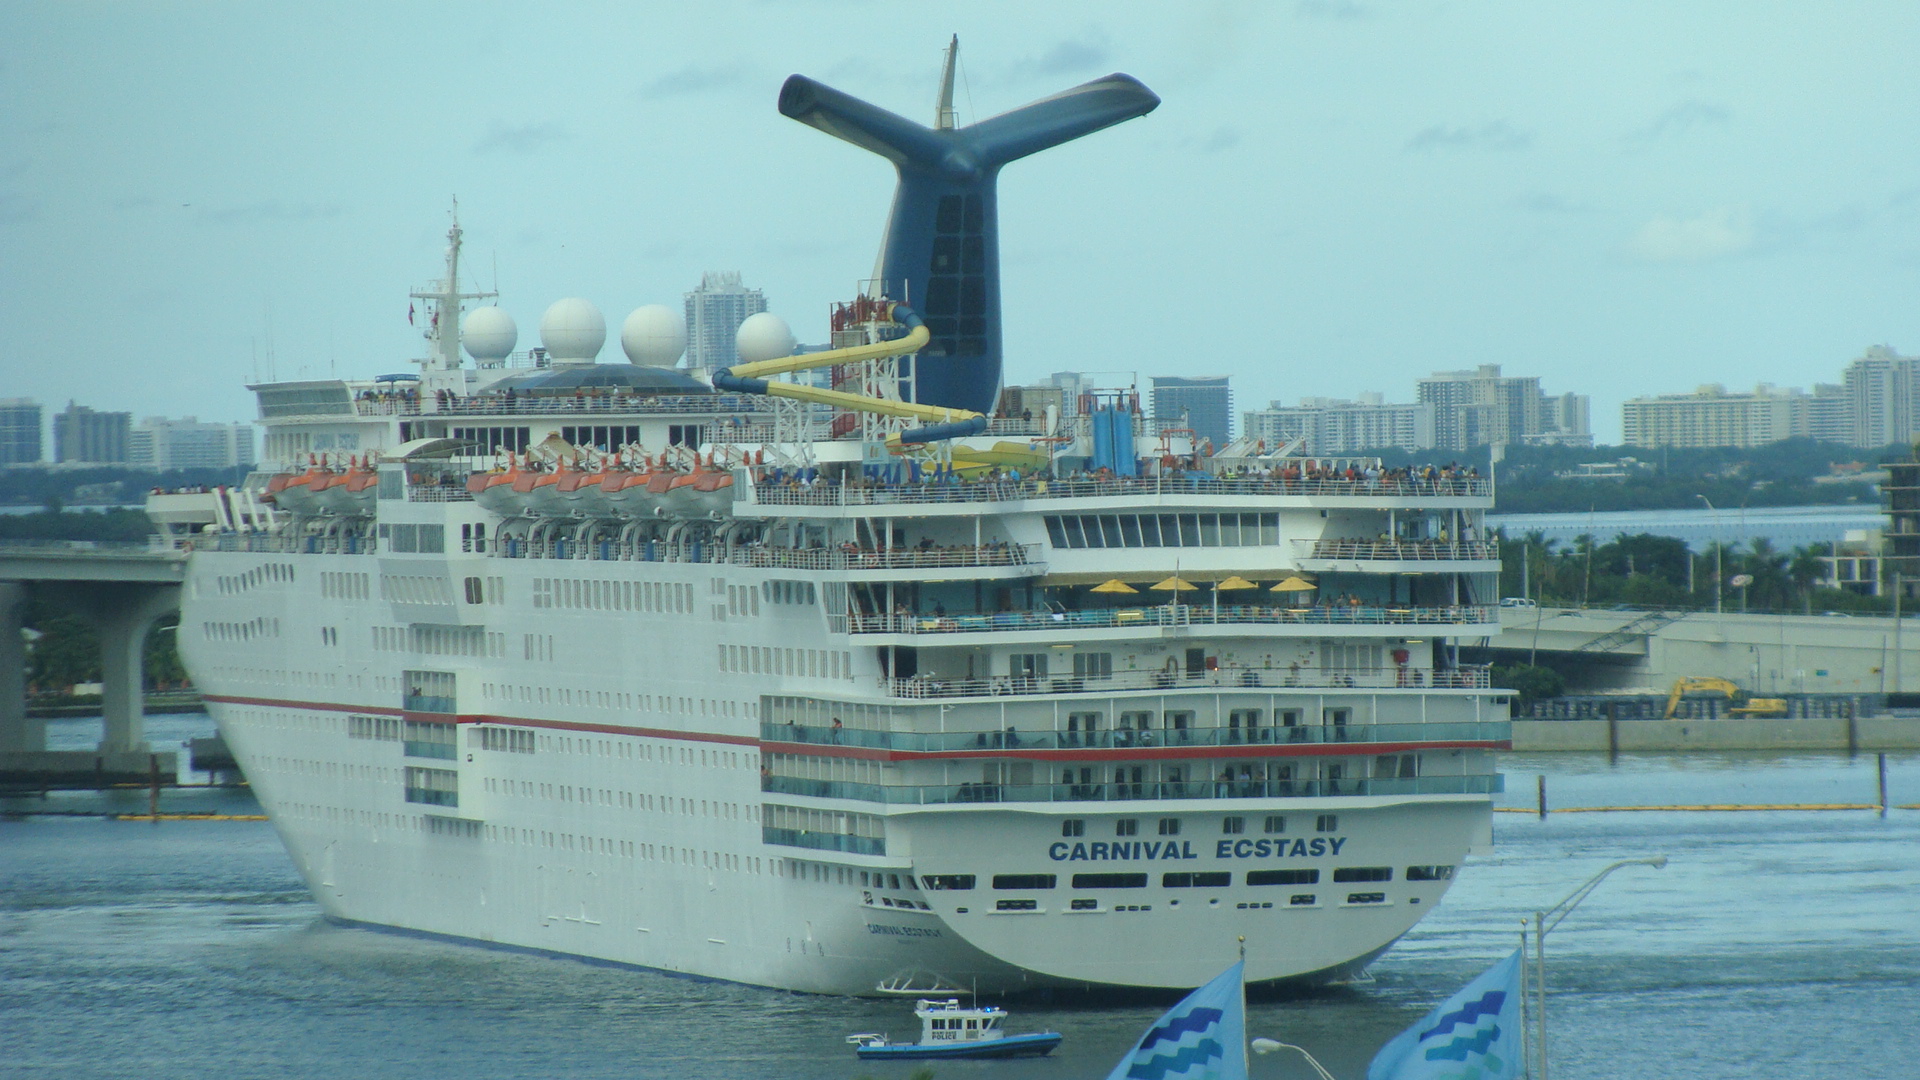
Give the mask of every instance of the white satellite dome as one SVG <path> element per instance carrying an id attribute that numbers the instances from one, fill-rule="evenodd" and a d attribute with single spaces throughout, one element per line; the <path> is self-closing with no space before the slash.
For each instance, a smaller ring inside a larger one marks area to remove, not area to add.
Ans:
<path id="1" fill-rule="evenodd" d="M 631 364 L 643 366 L 673 366 L 684 353 L 688 340 L 688 333 L 683 315 L 663 305 L 654 304 L 636 308 L 626 319 L 622 328 L 621 345 Z"/>
<path id="2" fill-rule="evenodd" d="M 496 305 L 477 308 L 467 313 L 463 320 L 461 330 L 462 342 L 467 353 L 479 362 L 501 361 L 512 352 L 517 341 L 517 326 L 510 315 Z"/>
<path id="3" fill-rule="evenodd" d="M 798 344 L 787 323 L 778 316 L 766 311 L 748 317 L 741 325 L 736 334 L 736 349 L 743 362 L 756 362 L 786 357 L 793 354 Z"/>
<path id="4" fill-rule="evenodd" d="M 540 323 L 540 334 L 542 342 L 552 360 L 561 363 L 592 363 L 604 344 L 606 336 L 605 320 L 597 307 L 585 299 L 569 298 L 554 302 L 544 313 Z"/>

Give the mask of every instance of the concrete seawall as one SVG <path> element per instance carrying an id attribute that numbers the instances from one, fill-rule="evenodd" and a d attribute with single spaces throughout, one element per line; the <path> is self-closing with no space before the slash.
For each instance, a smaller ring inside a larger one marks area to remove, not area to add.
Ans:
<path id="1" fill-rule="evenodd" d="M 1513 749 L 1518 752 L 1566 752 L 1759 751 L 1889 751 L 1920 750 L 1920 719 L 1885 716 L 1864 718 L 1610 720 L 1513 721 Z"/>

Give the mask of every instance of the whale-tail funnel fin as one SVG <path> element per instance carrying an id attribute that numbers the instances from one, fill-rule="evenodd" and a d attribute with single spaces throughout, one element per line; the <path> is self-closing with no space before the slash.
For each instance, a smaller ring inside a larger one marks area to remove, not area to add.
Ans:
<path id="1" fill-rule="evenodd" d="M 1129 75 L 1115 73 L 1064 91 L 979 122 L 965 129 L 985 163 L 996 167 L 1153 111 L 1161 100 L 1143 84 Z"/>
<path id="2" fill-rule="evenodd" d="M 790 76 L 782 86 L 778 103 L 780 113 L 888 159 L 897 166 L 923 165 L 941 158 L 948 150 L 943 140 L 927 127 L 798 74 Z"/>
<path id="3" fill-rule="evenodd" d="M 780 90 L 779 112 L 885 158 L 896 166 L 899 179 L 875 276 L 884 295 L 921 309 L 930 339 L 917 356 L 899 360 L 903 400 L 978 413 L 991 412 L 999 391 L 1002 361 L 996 178 L 1001 165 L 1152 111 L 1160 99 L 1133 77 L 1115 73 L 966 127 L 926 127 L 800 75 L 791 76 Z M 948 116 L 944 84 L 938 125 Z"/>

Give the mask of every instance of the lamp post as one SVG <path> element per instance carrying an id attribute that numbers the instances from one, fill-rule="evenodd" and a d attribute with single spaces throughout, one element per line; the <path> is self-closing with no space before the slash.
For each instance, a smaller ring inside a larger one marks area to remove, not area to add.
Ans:
<path id="1" fill-rule="evenodd" d="M 1618 861 L 1604 868 L 1551 909 L 1536 912 L 1534 916 L 1534 935 L 1535 1041 L 1538 1072 L 1536 1080 L 1548 1080 L 1544 969 L 1544 938 L 1613 871 L 1632 865 L 1645 865 L 1660 869 L 1667 865 L 1667 857 L 1662 855 Z"/>
<path id="2" fill-rule="evenodd" d="M 1698 493 L 1695 497 L 1700 499 L 1714 515 L 1715 533 L 1714 547 L 1716 562 L 1715 585 L 1716 599 L 1715 611 L 1717 616 L 1722 613 L 1723 595 L 1723 572 L 1722 559 L 1725 541 L 1718 535 L 1721 531 L 1720 522 L 1720 513 L 1707 497 Z"/>
<path id="3" fill-rule="evenodd" d="M 1289 1044 L 1266 1038 L 1254 1038 L 1250 1044 L 1255 1053 L 1264 1055 L 1282 1049 L 1297 1051 L 1304 1057 L 1322 1080 L 1334 1080 L 1331 1074 L 1304 1048 L 1293 1044 Z"/>

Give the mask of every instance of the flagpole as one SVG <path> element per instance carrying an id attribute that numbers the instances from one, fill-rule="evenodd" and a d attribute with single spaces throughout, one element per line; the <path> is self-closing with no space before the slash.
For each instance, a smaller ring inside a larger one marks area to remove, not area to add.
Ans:
<path id="1" fill-rule="evenodd" d="M 1241 1049 L 1242 1061 L 1242 1077 L 1251 1076 L 1244 1020 L 1246 1013 L 1246 983 L 1244 966 L 1246 953 L 1245 936 L 1240 934 L 1237 938 L 1240 969 L 1240 988 L 1242 1027 Z"/>
<path id="2" fill-rule="evenodd" d="M 1521 1059 L 1522 1065 L 1529 1060 L 1530 1045 L 1532 1036 L 1529 1026 L 1529 1009 L 1527 1003 L 1527 973 L 1528 921 L 1525 917 L 1520 922 L 1520 947 L 1521 965 L 1520 1009 Z"/>

